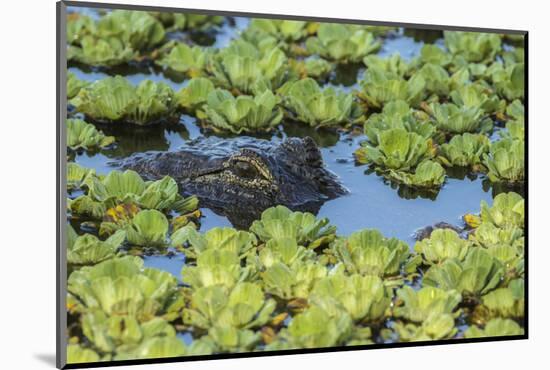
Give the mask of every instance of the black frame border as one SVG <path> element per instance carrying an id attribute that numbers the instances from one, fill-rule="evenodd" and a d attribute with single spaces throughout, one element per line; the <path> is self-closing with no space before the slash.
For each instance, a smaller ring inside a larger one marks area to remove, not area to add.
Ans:
<path id="1" fill-rule="evenodd" d="M 529 302 L 528 298 L 529 232 L 529 188 L 528 175 L 529 171 L 528 150 L 529 133 L 528 98 L 529 84 L 528 75 L 528 46 L 529 32 L 525 30 L 452 26 L 443 25 L 336 18 L 220 10 L 213 10 L 157 6 L 106 3 L 62 0 L 56 3 L 57 30 L 56 35 L 56 72 L 57 78 L 56 93 L 57 115 L 56 168 L 57 187 L 56 189 L 57 213 L 56 280 L 56 368 L 61 369 L 73 369 L 182 362 L 243 358 L 263 357 L 323 353 L 430 346 L 508 341 L 529 339 Z M 525 91 L 524 103 L 525 109 L 525 219 L 524 237 L 525 241 L 524 263 L 525 275 L 525 310 L 523 335 L 470 338 L 349 346 L 340 346 L 305 349 L 230 353 L 207 355 L 170 357 L 150 359 L 141 359 L 68 364 L 66 357 L 67 341 L 65 337 L 66 323 L 66 255 L 65 251 L 66 229 L 65 191 L 66 177 L 66 160 L 65 151 L 66 135 L 64 123 L 67 115 L 66 98 L 66 78 L 67 72 L 66 47 L 66 7 L 75 7 L 169 12 L 227 16 L 311 21 L 380 26 L 392 26 L 425 30 L 445 30 L 524 35 Z"/>

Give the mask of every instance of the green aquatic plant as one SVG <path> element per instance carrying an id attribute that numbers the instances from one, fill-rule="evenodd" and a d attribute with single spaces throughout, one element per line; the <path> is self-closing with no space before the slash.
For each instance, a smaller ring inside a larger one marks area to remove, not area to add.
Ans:
<path id="1" fill-rule="evenodd" d="M 207 31 L 223 23 L 225 19 L 223 16 L 219 16 L 200 14 L 192 14 L 188 13 L 184 14 L 180 13 L 162 12 L 151 12 L 150 14 L 161 22 L 166 29 L 166 31 L 184 30 Z"/>
<path id="2" fill-rule="evenodd" d="M 456 317 L 459 313 L 456 308 L 462 299 L 460 293 L 455 290 L 449 289 L 441 289 L 429 286 L 425 286 L 418 290 L 415 290 L 409 286 L 405 286 L 395 292 L 402 305 L 397 305 L 394 309 L 394 315 L 412 322 L 421 323 L 435 316 L 447 314 L 452 315 Z"/>
<path id="3" fill-rule="evenodd" d="M 372 145 L 368 142 L 361 143 L 361 148 L 357 149 L 355 153 L 356 160 L 362 163 L 371 163 L 381 168 L 386 169 L 406 171 L 413 169 L 425 160 L 433 157 L 432 146 L 431 140 L 423 137 L 413 132 L 409 132 L 404 128 L 392 128 L 378 132 L 377 139 L 377 145 Z"/>
<path id="4" fill-rule="evenodd" d="M 520 140 L 515 140 L 511 138 L 505 138 L 491 144 L 489 153 L 484 155 L 484 163 L 488 169 L 488 176 L 491 182 L 497 183 L 500 182 L 515 183 L 524 181 L 525 173 L 525 143 Z"/>
<path id="5" fill-rule="evenodd" d="M 466 240 L 462 239 L 454 230 L 448 229 L 435 229 L 429 237 L 417 242 L 414 247 L 414 249 L 417 253 L 421 254 L 425 263 L 430 264 L 439 264 L 448 259 L 455 259 L 459 261 L 463 260 L 470 249 L 470 243 Z"/>
<path id="6" fill-rule="evenodd" d="M 243 94 L 257 94 L 269 90 L 276 89 L 284 83 L 288 76 L 288 60 L 284 52 L 276 47 L 263 50 L 258 49 L 254 45 L 243 40 L 239 39 L 234 41 L 227 47 L 221 50 L 209 60 L 208 71 L 212 75 L 213 81 L 216 85 L 228 89 L 235 90 L 236 93 Z"/>
<path id="7" fill-rule="evenodd" d="M 89 35 L 83 38 L 79 46 L 73 45 L 69 45 L 67 52 L 67 60 L 89 65 L 107 67 L 111 67 L 130 62 L 138 57 L 139 54 L 117 37 L 98 37 Z"/>
<path id="8" fill-rule="evenodd" d="M 426 114 L 420 111 L 415 111 L 404 101 L 400 100 L 396 100 L 385 105 L 381 113 L 375 113 L 370 115 L 364 125 L 364 132 L 367 136 L 369 142 L 373 145 L 379 145 L 378 137 L 380 133 L 389 129 L 398 128 L 402 128 L 409 132 L 413 132 L 427 139 L 432 137 L 435 132 L 435 127 L 429 122 Z"/>
<path id="9" fill-rule="evenodd" d="M 322 23 L 318 28 L 316 37 L 311 37 L 306 40 L 306 47 L 308 52 L 312 54 L 318 54 L 325 58 L 343 63 L 351 62 L 353 63 L 361 61 L 367 55 L 375 52 L 380 48 L 381 44 L 373 34 L 363 29 L 353 27 L 341 24 L 327 23 Z"/>
<path id="10" fill-rule="evenodd" d="M 267 90 L 260 94 L 254 97 L 248 96 L 238 96 L 236 99 L 229 91 L 220 89 L 215 89 L 208 94 L 206 103 L 203 107 L 206 121 L 212 129 L 220 131 L 229 131 L 235 133 L 269 131 L 274 129 L 282 120 L 283 113 L 281 108 L 277 106 L 278 99 L 271 91 Z"/>
<path id="11" fill-rule="evenodd" d="M 183 268 L 181 272 L 183 282 L 189 285 L 195 290 L 200 288 L 218 285 L 223 286 L 229 289 L 233 287 L 239 282 L 246 281 L 252 272 L 250 267 L 241 268 L 239 256 L 234 251 L 227 249 L 220 250 L 213 248 L 205 251 L 196 257 L 196 265 L 188 265 Z"/>
<path id="12" fill-rule="evenodd" d="M 484 135 L 478 134 L 465 133 L 461 135 L 456 135 L 452 137 L 449 143 L 445 143 L 440 146 L 441 151 L 441 155 L 438 159 L 447 166 L 476 167 L 482 164 L 482 159 L 485 154 L 489 152 L 490 145 L 490 141 L 488 137 Z"/>
<path id="13" fill-rule="evenodd" d="M 249 230 L 254 233 L 263 241 L 267 241 L 271 239 L 292 238 L 302 245 L 307 246 L 312 249 L 334 240 L 336 227 L 329 224 L 329 220 L 326 218 L 317 219 L 313 214 L 306 212 L 294 212 L 283 206 L 280 205 L 263 211 L 260 219 L 253 222 Z"/>
<path id="14" fill-rule="evenodd" d="M 433 103 L 429 105 L 429 113 L 433 116 L 434 124 L 442 131 L 451 134 L 462 134 L 467 132 L 474 133 L 482 133 L 490 131 L 493 126 L 491 119 L 484 119 L 484 112 L 478 107 L 457 106 L 457 105 L 450 103 Z"/>
<path id="15" fill-rule="evenodd" d="M 525 305 L 525 300 L 524 279 L 515 279 L 510 282 L 508 287 L 504 288 L 499 288 L 487 294 L 481 298 L 482 304 L 480 311 L 484 311 L 484 316 L 494 318 L 494 317 L 511 318 L 519 319 L 524 317 Z"/>
<path id="16" fill-rule="evenodd" d="M 67 76 L 67 91 L 66 95 L 68 100 L 69 100 L 76 96 L 81 89 L 89 85 L 89 82 L 78 79 L 74 73 L 68 71 Z"/>
<path id="17" fill-rule="evenodd" d="M 105 136 L 102 131 L 96 129 L 95 126 L 79 119 L 66 119 L 67 133 L 67 147 L 73 150 L 83 149 L 86 150 L 91 150 L 97 148 L 103 148 L 108 146 L 115 142 L 115 138 L 112 136 Z"/>
<path id="18" fill-rule="evenodd" d="M 212 349 L 212 352 L 219 353 L 227 353 L 250 352 L 255 349 L 261 340 L 261 336 L 259 332 L 255 332 L 247 329 L 240 329 L 230 326 L 216 326 L 208 329 L 208 335 L 201 337 L 200 341 L 204 343 L 204 347 Z"/>
<path id="19" fill-rule="evenodd" d="M 330 247 L 332 252 L 335 256 L 337 262 L 341 262 L 349 273 L 354 274 L 370 275 L 382 277 L 389 277 L 398 278 L 402 270 L 409 272 L 414 271 L 416 261 L 411 256 L 408 245 L 404 242 L 395 238 L 385 238 L 378 230 L 372 229 L 365 229 L 353 233 L 346 239 L 337 239 Z"/>
<path id="20" fill-rule="evenodd" d="M 184 73 L 192 77 L 197 77 L 205 74 L 205 70 L 208 62 L 208 59 L 213 53 L 207 49 L 197 46 L 189 46 L 186 44 L 178 43 L 167 53 L 163 57 L 156 61 L 157 64 L 166 68 L 179 72 Z"/>
<path id="21" fill-rule="evenodd" d="M 370 55 L 363 58 L 363 63 L 369 68 L 377 68 L 383 71 L 391 73 L 400 77 L 404 77 L 409 71 L 410 67 L 406 60 L 403 59 L 399 53 L 395 53 L 388 57 L 381 57 L 377 55 Z"/>
<path id="22" fill-rule="evenodd" d="M 517 99 L 523 99 L 525 94 L 525 68 L 524 63 L 518 63 L 504 67 L 501 63 L 496 63 L 488 69 L 487 74 L 489 74 L 498 95 L 510 101 Z"/>
<path id="23" fill-rule="evenodd" d="M 514 321 L 509 319 L 496 318 L 491 320 L 486 324 L 484 328 L 480 328 L 476 326 L 471 326 L 466 330 L 464 334 L 466 338 L 494 337 L 505 336 L 515 336 L 524 334 L 524 329 L 520 327 L 518 323 Z"/>
<path id="24" fill-rule="evenodd" d="M 200 328 L 207 329 L 214 327 L 232 327 L 242 329 L 248 329 L 262 326 L 268 322 L 276 306 L 276 301 L 270 298 L 266 299 L 261 287 L 258 284 L 246 282 L 236 284 L 230 291 L 225 287 L 216 285 L 199 288 L 193 292 L 190 308 L 183 310 L 183 319 L 184 323 Z"/>
<path id="25" fill-rule="evenodd" d="M 391 297 L 386 288 L 382 279 L 377 276 L 368 275 L 364 276 L 357 274 L 349 276 L 340 273 L 338 274 L 332 274 L 318 281 L 311 293 L 310 300 L 314 305 L 324 306 L 326 301 L 335 301 L 342 306 L 355 322 L 371 322 L 378 321 L 384 318 L 386 314 L 386 310 L 390 307 Z"/>
<path id="26" fill-rule="evenodd" d="M 93 19 L 89 16 L 77 13 L 67 14 L 66 25 L 66 36 L 68 44 L 79 44 L 84 36 L 88 35 L 96 31 L 96 25 Z"/>
<path id="27" fill-rule="evenodd" d="M 440 164 L 431 160 L 425 160 L 418 165 L 414 170 L 414 172 L 409 172 L 391 169 L 384 175 L 395 182 L 408 186 L 418 188 L 435 189 L 443 185 L 446 177 L 446 172 Z"/>
<path id="28" fill-rule="evenodd" d="M 308 297 L 316 282 L 321 279 L 327 276 L 328 272 L 327 268 L 323 265 L 315 262 L 308 262 L 301 264 L 295 264 L 288 266 L 281 262 L 275 262 L 261 273 L 264 288 L 266 292 L 285 300 L 304 299 Z"/>
<path id="29" fill-rule="evenodd" d="M 88 182 L 90 177 L 95 177 L 96 173 L 94 169 L 85 168 L 73 162 L 69 162 L 67 165 L 67 179 L 66 177 L 67 185 L 67 190 L 70 191 L 81 188 L 82 185 Z"/>
<path id="30" fill-rule="evenodd" d="M 92 265 L 116 257 L 118 248 L 120 247 L 125 240 L 126 236 L 125 232 L 121 230 L 112 235 L 104 241 L 91 234 L 77 235 L 72 226 L 68 225 L 67 230 L 67 263 L 71 265 Z"/>
<path id="31" fill-rule="evenodd" d="M 283 104 L 287 110 L 291 118 L 297 121 L 303 122 L 315 127 L 347 125 L 360 120 L 362 113 L 359 107 L 354 101 L 352 95 L 337 91 L 332 88 L 322 89 L 314 79 L 307 78 L 286 84 L 278 91 L 283 97 Z"/>
<path id="32" fill-rule="evenodd" d="M 446 339 L 453 338 L 459 330 L 455 326 L 455 320 L 453 315 L 446 313 L 440 314 L 436 313 L 428 316 L 420 325 L 411 323 L 396 322 L 394 329 L 399 336 L 400 341 L 406 342 L 417 341 L 425 341 Z"/>
<path id="33" fill-rule="evenodd" d="M 352 331 L 352 321 L 349 315 L 344 311 L 328 312 L 317 306 L 311 306 L 305 311 L 295 316 L 289 324 L 287 328 L 283 329 L 279 334 L 276 341 L 268 345 L 267 349 L 314 348 L 321 348 L 342 345 L 346 343 L 350 336 Z"/>
<path id="34" fill-rule="evenodd" d="M 193 112 L 200 108 L 207 102 L 207 98 L 210 93 L 215 90 L 215 86 L 209 79 L 202 77 L 197 77 L 190 80 L 187 86 L 183 88 L 175 94 L 175 98 L 179 105 L 179 107 L 187 111 Z"/>
<path id="35" fill-rule="evenodd" d="M 83 88 L 70 102 L 77 110 L 93 120 L 108 122 L 127 122 L 139 125 L 145 125 L 170 118 L 175 112 L 177 105 L 173 90 L 167 85 L 161 82 L 157 83 L 150 80 L 144 80 L 137 86 L 132 85 L 128 80 L 120 76 L 103 78 Z"/>
<path id="36" fill-rule="evenodd" d="M 421 76 L 425 83 L 424 89 L 426 94 L 433 94 L 439 96 L 447 96 L 451 88 L 451 79 L 448 72 L 442 67 L 436 64 L 427 63 L 422 66 L 418 71 L 413 74 L 413 76 Z"/>
<path id="37" fill-rule="evenodd" d="M 440 66 L 446 68 L 453 63 L 453 56 L 438 46 L 433 44 L 424 44 L 421 49 L 419 56 L 414 59 L 411 63 L 411 65 L 418 65 L 431 64 Z"/>
<path id="38" fill-rule="evenodd" d="M 279 237 L 281 238 L 271 239 L 258 251 L 258 258 L 259 262 L 263 268 L 268 268 L 277 263 L 282 263 L 291 267 L 296 264 L 300 264 L 310 262 L 316 260 L 316 255 L 314 251 L 299 245 L 295 239 L 291 237 Z"/>
<path id="39" fill-rule="evenodd" d="M 503 277 L 504 271 L 502 264 L 485 250 L 481 248 L 472 248 L 462 262 L 452 259 L 448 259 L 441 264 L 430 267 L 424 276 L 424 284 L 430 286 L 435 286 L 447 290 L 454 289 L 466 296 L 476 296 L 483 295 L 496 288 Z"/>
<path id="40" fill-rule="evenodd" d="M 253 250 L 257 242 L 256 235 L 245 231 L 241 231 L 227 227 L 215 227 L 204 233 L 199 233 L 193 226 L 186 226 L 174 232 L 171 236 L 171 242 L 173 246 L 181 246 L 187 243 L 188 247 L 183 250 L 187 257 L 194 258 L 209 249 L 224 250 L 229 250 L 244 258 L 247 254 Z"/>
<path id="41" fill-rule="evenodd" d="M 135 215 L 126 229 L 128 242 L 133 245 L 153 247 L 158 246 L 165 246 L 169 225 L 166 216 L 162 213 L 154 209 L 140 211 Z"/>
<path id="42" fill-rule="evenodd" d="M 135 317 L 140 324 L 160 316 L 173 319 L 175 318 L 171 310 L 171 306 L 177 294 L 177 280 L 170 273 L 150 268 L 143 268 L 143 262 L 141 258 L 128 256 L 104 261 L 93 266 L 86 266 L 72 272 L 68 279 L 68 301 L 72 303 L 70 311 L 79 313 L 102 312 L 108 317 L 129 315 Z"/>
<path id="43" fill-rule="evenodd" d="M 87 189 L 86 193 L 68 202 L 68 207 L 74 214 L 83 214 L 98 218 L 102 218 L 108 210 L 122 204 L 132 204 L 144 209 L 154 209 L 162 211 L 168 211 L 172 210 L 184 214 L 197 209 L 199 200 L 194 196 L 185 198 L 179 195 L 177 183 L 171 178 L 167 176 L 157 181 L 145 182 L 135 171 L 129 170 L 123 171 L 114 170 L 104 177 L 88 176 L 83 184 Z M 112 217 L 105 220 L 107 222 L 117 223 L 117 215 L 112 213 Z"/>
<path id="44" fill-rule="evenodd" d="M 89 20 L 82 20 L 78 18 L 68 28 L 68 40 L 69 44 L 67 55 L 67 59 L 90 65 L 111 67 L 137 59 L 141 53 L 148 51 L 162 42 L 165 37 L 165 30 L 161 23 L 149 14 L 145 12 L 137 11 L 115 10 L 102 17 L 96 22 Z"/>
<path id="45" fill-rule="evenodd" d="M 502 229 L 489 222 L 482 222 L 474 231 L 470 236 L 470 239 L 476 244 L 490 249 L 494 247 L 510 246 L 518 249 L 523 246 L 523 231 L 521 228 L 513 226 Z"/>
<path id="46" fill-rule="evenodd" d="M 271 36 L 278 40 L 290 42 L 297 41 L 306 37 L 308 33 L 307 28 L 307 22 L 303 21 L 269 19 L 268 19 L 251 19 L 247 29 L 244 32 L 244 37 L 246 38 L 263 36 L 261 37 Z M 259 34 L 253 36 L 251 34 Z"/>
<path id="47" fill-rule="evenodd" d="M 67 347 L 67 363 L 71 364 L 76 363 L 90 363 L 97 362 L 101 361 L 99 354 L 93 350 L 88 348 L 85 348 L 78 344 L 69 344 Z"/>
<path id="48" fill-rule="evenodd" d="M 498 97 L 490 92 L 491 91 L 478 84 L 469 84 L 460 86 L 452 91 L 449 94 L 453 102 L 458 106 L 469 108 L 477 108 L 482 109 L 485 113 L 490 114 L 503 110 L 503 101 L 499 101 Z"/>
<path id="49" fill-rule="evenodd" d="M 517 227 L 523 229 L 524 227 L 525 202 L 522 196 L 514 192 L 498 194 L 493 200 L 493 204 L 490 206 L 486 201 L 481 201 L 481 220 L 484 222 L 491 223 L 500 228 L 504 228 Z"/>
<path id="50" fill-rule="evenodd" d="M 196 353 L 189 351 L 183 342 L 178 338 L 174 336 L 166 337 L 160 336 L 162 337 L 154 337 L 146 340 L 135 348 L 126 348 L 115 355 L 113 359 L 116 361 L 123 360 L 146 359 L 155 359 L 167 357 L 177 357 L 187 355 L 202 354 L 204 353 Z"/>
<path id="51" fill-rule="evenodd" d="M 474 32 L 450 31 L 444 31 L 445 46 L 453 55 L 462 57 L 469 62 L 480 62 L 485 63 L 493 60 L 497 54 L 501 51 L 502 45 L 501 38 L 497 34 Z"/>
<path id="52" fill-rule="evenodd" d="M 359 82 L 361 89 L 358 93 L 358 97 L 366 102 L 369 108 L 380 109 L 386 104 L 392 101 L 399 100 L 405 101 L 412 106 L 417 106 L 423 99 L 425 92 L 426 82 L 423 77 L 417 74 L 408 80 L 406 80 L 391 72 L 388 72 L 380 68 L 374 67 L 367 70 L 363 79 Z"/>
<path id="53" fill-rule="evenodd" d="M 326 80 L 326 79 L 332 71 L 334 67 L 332 63 L 327 61 L 323 59 L 314 56 L 306 59 L 289 59 L 289 66 L 291 70 L 291 74 L 296 76 L 298 79 L 312 78 L 318 81 Z"/>

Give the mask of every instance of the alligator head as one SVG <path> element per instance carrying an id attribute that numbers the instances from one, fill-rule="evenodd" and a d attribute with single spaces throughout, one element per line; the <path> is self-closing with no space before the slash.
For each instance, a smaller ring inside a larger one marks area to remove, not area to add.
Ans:
<path id="1" fill-rule="evenodd" d="M 151 152 L 139 154 L 122 161 L 122 167 L 135 170 L 147 179 L 153 180 L 169 175 L 177 181 L 183 194 L 199 196 L 201 206 L 209 208 L 220 214 L 227 216 L 231 223 L 238 227 L 248 227 L 253 220 L 258 218 L 264 209 L 277 205 L 284 205 L 291 209 L 316 213 L 324 202 L 346 193 L 336 176 L 324 167 L 320 151 L 312 138 L 288 138 L 279 143 L 246 137 L 240 137 L 236 139 L 222 139 L 212 137 L 195 139 L 176 152 Z"/>

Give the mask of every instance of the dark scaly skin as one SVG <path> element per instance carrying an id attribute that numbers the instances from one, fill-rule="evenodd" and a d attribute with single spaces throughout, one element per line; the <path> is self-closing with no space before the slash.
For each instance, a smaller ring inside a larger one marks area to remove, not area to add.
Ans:
<path id="1" fill-rule="evenodd" d="M 288 138 L 279 143 L 246 137 L 241 137 L 234 139 L 222 139 L 211 137 L 193 140 L 176 152 L 151 152 L 135 155 L 122 161 L 121 167 L 134 170 L 148 180 L 155 180 L 167 175 L 175 179 L 184 195 L 195 195 L 199 197 L 202 207 L 207 207 L 220 214 L 227 216 L 234 226 L 246 228 L 267 208 L 277 205 L 284 205 L 291 209 L 316 213 L 324 202 L 342 195 L 347 192 L 338 181 L 337 177 L 324 167 L 320 151 L 312 138 Z"/>

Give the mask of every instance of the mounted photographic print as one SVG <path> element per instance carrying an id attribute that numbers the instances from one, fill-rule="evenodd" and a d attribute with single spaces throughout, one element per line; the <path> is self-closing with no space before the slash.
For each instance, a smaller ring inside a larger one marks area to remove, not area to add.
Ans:
<path id="1" fill-rule="evenodd" d="M 527 88 L 526 31 L 495 30 L 289 16 L 144 7 L 66 1 L 58 5 L 58 368 L 69 368 L 306 353 L 527 338 Z"/>

